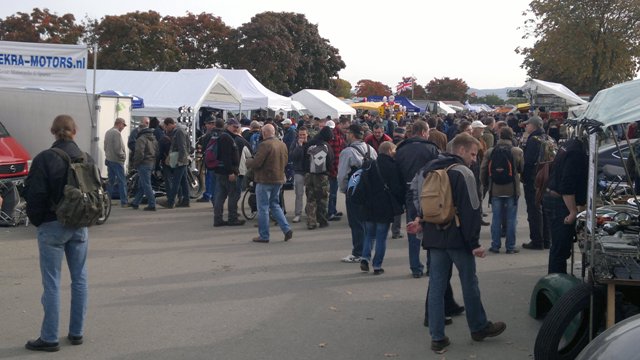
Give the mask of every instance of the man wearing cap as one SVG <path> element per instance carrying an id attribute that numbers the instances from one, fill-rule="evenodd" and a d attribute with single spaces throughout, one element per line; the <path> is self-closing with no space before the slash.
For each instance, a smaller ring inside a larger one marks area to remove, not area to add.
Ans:
<path id="1" fill-rule="evenodd" d="M 536 204 L 536 198 L 535 179 L 537 171 L 537 163 L 539 158 L 542 138 L 545 136 L 543 128 L 543 122 L 541 118 L 537 116 L 533 116 L 523 123 L 525 126 L 525 131 L 528 135 L 526 144 L 524 150 L 524 167 L 522 179 L 529 225 L 529 234 L 530 242 L 523 244 L 523 248 L 533 250 L 542 250 L 549 247 L 550 242 L 548 236 L 543 233 L 543 214 L 540 206 Z"/>
<path id="2" fill-rule="evenodd" d="M 116 183 L 118 184 L 119 196 L 122 208 L 128 206 L 127 189 L 127 184 L 124 172 L 124 165 L 126 158 L 126 153 L 121 133 L 123 129 L 127 126 L 125 120 L 121 118 L 117 118 L 114 123 L 114 127 L 108 130 L 105 134 L 104 143 L 105 159 L 105 163 L 108 173 L 108 186 L 107 190 L 112 198 L 114 194 L 114 187 Z"/>
<path id="3" fill-rule="evenodd" d="M 214 169 L 216 181 L 214 208 L 214 227 L 225 226 L 235 226 L 242 225 L 246 222 L 238 218 L 238 211 L 237 207 L 240 194 L 240 188 L 237 182 L 239 173 L 240 155 L 241 150 L 235 139 L 240 126 L 239 122 L 236 119 L 232 118 L 227 121 L 227 126 L 218 139 L 218 157 L 222 165 Z M 228 221 L 223 221 L 223 208 L 228 196 Z"/>
<path id="4" fill-rule="evenodd" d="M 283 137 L 283 141 L 287 147 L 287 149 L 295 142 L 297 137 L 297 133 L 295 128 L 292 124 L 292 120 L 287 118 L 282 121 L 283 133 L 284 133 Z"/>
<path id="5" fill-rule="evenodd" d="M 197 145 L 199 151 L 203 154 L 203 158 L 202 162 L 204 162 L 204 155 L 209 143 L 212 138 L 217 138 L 224 129 L 224 119 L 215 119 L 212 114 L 205 123 L 206 133 L 198 140 Z M 213 204 L 215 189 L 215 175 L 213 170 L 206 169 L 203 165 L 205 173 L 205 191 L 202 196 L 197 202 L 212 202 Z"/>

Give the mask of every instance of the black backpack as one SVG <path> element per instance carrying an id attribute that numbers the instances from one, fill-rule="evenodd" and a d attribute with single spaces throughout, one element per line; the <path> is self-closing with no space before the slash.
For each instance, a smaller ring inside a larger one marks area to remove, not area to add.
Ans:
<path id="1" fill-rule="evenodd" d="M 498 145 L 493 148 L 491 156 L 488 163 L 488 174 L 493 184 L 504 185 L 514 183 L 516 170 L 514 165 L 514 161 L 512 153 L 512 145 Z"/>
<path id="2" fill-rule="evenodd" d="M 53 206 L 58 221 L 65 226 L 77 228 L 95 225 L 102 214 L 105 200 L 99 171 L 96 165 L 89 163 L 88 159 L 89 155 L 84 152 L 82 158 L 72 161 L 66 152 L 57 148 L 52 148 L 53 152 L 62 158 L 67 164 L 67 179 L 63 193 L 63 197 L 59 203 Z"/>

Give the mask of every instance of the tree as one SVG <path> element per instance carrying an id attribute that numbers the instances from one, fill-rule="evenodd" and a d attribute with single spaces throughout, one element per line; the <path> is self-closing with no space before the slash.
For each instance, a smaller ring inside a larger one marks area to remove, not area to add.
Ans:
<path id="1" fill-rule="evenodd" d="M 218 67 L 222 67 L 226 65 L 226 59 L 223 59 L 220 53 L 222 48 L 229 39 L 232 29 L 223 22 L 221 18 L 209 13 L 203 13 L 196 15 L 189 12 L 183 17 L 175 17 L 167 16 L 163 18 L 163 22 L 172 27 L 177 34 L 176 41 L 176 45 L 182 53 L 180 58 L 184 60 L 180 67 L 192 69 Z"/>
<path id="2" fill-rule="evenodd" d="M 225 50 L 225 55 L 232 67 L 247 69 L 262 83 L 267 87 L 279 93 L 287 91 L 295 92 L 307 88 L 329 89 L 331 85 L 330 79 L 337 76 L 338 72 L 346 66 L 342 60 L 337 49 L 330 45 L 328 41 L 320 36 L 316 25 L 309 23 L 304 14 L 288 13 L 264 12 L 253 17 L 249 23 L 244 24 L 233 33 Z"/>
<path id="3" fill-rule="evenodd" d="M 0 40 L 8 41 L 31 42 L 61 43 L 68 44 L 78 44 L 84 33 L 85 29 L 84 25 L 76 24 L 74 15 L 70 14 L 65 14 L 61 16 L 52 13 L 46 8 L 42 10 L 38 8 L 34 8 L 30 14 L 19 12 L 0 21 Z"/>
<path id="4" fill-rule="evenodd" d="M 392 94 L 390 86 L 385 85 L 380 82 L 374 81 L 367 79 L 363 79 L 357 82 L 356 89 L 356 96 L 361 97 L 376 96 L 388 96 Z"/>
<path id="5" fill-rule="evenodd" d="M 503 105 L 506 101 L 494 94 L 489 94 L 478 98 L 473 102 L 476 103 L 485 104 L 494 106 L 497 105 Z"/>
<path id="6" fill-rule="evenodd" d="M 125 70 L 144 70 L 175 71 L 181 68 L 181 64 L 186 63 L 186 59 L 176 41 L 178 30 L 174 24 L 163 21 L 159 13 L 153 11 L 132 13 L 116 16 L 106 16 L 100 22 L 94 21 L 90 26 L 91 35 L 89 41 L 98 44 L 99 49 L 98 62 L 99 68 Z"/>
<path id="7" fill-rule="evenodd" d="M 415 83 L 413 85 L 414 89 L 413 90 L 409 89 L 403 91 L 398 94 L 399 96 L 403 96 L 408 98 L 411 99 L 421 100 L 425 100 L 427 99 L 427 95 L 426 91 L 424 87 Z"/>
<path id="8" fill-rule="evenodd" d="M 337 97 L 346 98 L 351 98 L 351 90 L 352 86 L 347 80 L 336 78 L 338 79 L 331 79 L 331 85 L 329 91 L 332 94 Z"/>
<path id="9" fill-rule="evenodd" d="M 441 79 L 434 78 L 427 84 L 426 88 L 428 99 L 433 100 L 465 101 L 466 97 L 466 94 L 469 88 L 465 81 L 457 78 L 453 79 L 445 77 Z"/>
<path id="10" fill-rule="evenodd" d="M 529 17 L 525 22 L 525 39 L 532 37 L 537 40 L 532 47 L 517 48 L 516 52 L 525 56 L 521 67 L 525 69 L 530 77 L 561 83 L 577 92 L 594 94 L 599 90 L 624 81 L 632 79 L 640 68 L 640 3 L 636 0 L 533 0 L 524 15 Z"/>

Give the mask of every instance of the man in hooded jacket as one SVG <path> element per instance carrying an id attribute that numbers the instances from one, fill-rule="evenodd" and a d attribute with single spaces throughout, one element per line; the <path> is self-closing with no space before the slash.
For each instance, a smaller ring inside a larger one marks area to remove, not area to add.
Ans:
<path id="1" fill-rule="evenodd" d="M 312 230 L 319 226 L 322 228 L 328 226 L 328 218 L 327 214 L 329 191 L 329 180 L 328 176 L 334 160 L 333 150 L 328 143 L 333 137 L 333 133 L 331 127 L 325 126 L 313 138 L 304 145 L 304 157 L 303 166 L 305 170 L 305 189 L 307 200 L 305 211 L 307 215 L 307 229 Z"/>

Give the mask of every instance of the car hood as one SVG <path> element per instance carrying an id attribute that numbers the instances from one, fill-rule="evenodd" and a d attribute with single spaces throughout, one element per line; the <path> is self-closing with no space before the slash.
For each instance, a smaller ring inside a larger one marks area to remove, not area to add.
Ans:
<path id="1" fill-rule="evenodd" d="M 10 137 L 4 137 L 0 139 L 0 164 L 25 162 L 31 159 L 29 153 L 14 139 Z"/>

